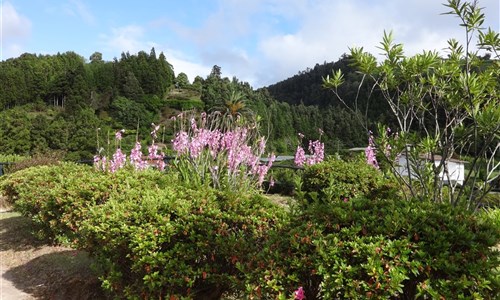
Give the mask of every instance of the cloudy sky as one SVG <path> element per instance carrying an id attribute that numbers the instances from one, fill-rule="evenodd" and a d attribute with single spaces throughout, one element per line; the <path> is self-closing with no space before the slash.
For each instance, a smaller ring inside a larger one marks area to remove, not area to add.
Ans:
<path id="1" fill-rule="evenodd" d="M 446 45 L 447 38 L 464 39 L 456 17 L 440 14 L 449 10 L 441 4 L 446 0 L 153 0 L 143 1 L 119 0 L 0 0 L 1 10 L 1 61 L 24 53 L 53 54 L 60 52 L 73 51 L 87 58 L 96 51 L 101 52 L 105 60 L 111 60 L 127 50 L 132 54 L 142 50 L 148 53 L 153 46 L 158 54 L 163 51 L 176 73 L 185 72 L 191 81 L 197 74 L 203 77 L 209 74 L 213 65 L 219 65 L 222 69 L 223 76 L 234 76 L 256 87 L 265 86 L 287 78 L 317 63 L 335 61 L 352 46 L 361 46 L 374 53 L 378 53 L 376 47 L 384 31 L 393 30 L 397 42 L 404 43 L 407 54 L 428 50 L 442 50 Z M 499 32 L 500 25 L 499 0 L 479 0 L 487 19 L 486 25 Z"/>

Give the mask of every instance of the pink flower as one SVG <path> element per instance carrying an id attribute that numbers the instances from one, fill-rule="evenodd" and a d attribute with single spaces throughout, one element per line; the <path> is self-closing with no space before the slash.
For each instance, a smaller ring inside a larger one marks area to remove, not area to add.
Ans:
<path id="1" fill-rule="evenodd" d="M 366 160 L 369 165 L 371 165 L 377 169 L 379 169 L 379 166 L 376 157 L 375 149 L 375 145 L 372 133 L 370 132 L 368 143 L 369 144 L 365 151 Z"/>
<path id="2" fill-rule="evenodd" d="M 141 144 L 137 141 L 134 147 L 131 151 L 130 157 L 130 161 L 136 170 L 141 170 L 146 169 L 147 165 L 147 162 L 142 159 L 142 157 Z"/>
<path id="3" fill-rule="evenodd" d="M 299 138 L 302 139 L 304 138 L 304 134 L 300 133 L 298 133 Z"/>
<path id="4" fill-rule="evenodd" d="M 117 148 L 115 153 L 113 154 L 113 158 L 111 162 L 110 163 L 110 171 L 113 173 L 119 169 L 124 167 L 126 162 L 126 155 L 122 152 L 120 148 Z"/>
<path id="5" fill-rule="evenodd" d="M 297 166 L 302 167 L 306 161 L 305 152 L 303 148 L 299 146 L 297 146 L 297 150 L 296 150 L 294 162 Z"/>
<path id="6" fill-rule="evenodd" d="M 125 131 L 126 130 L 122 129 L 121 130 L 116 132 L 115 134 L 115 138 L 117 141 L 121 141 L 122 139 L 122 135 Z"/>
<path id="7" fill-rule="evenodd" d="M 309 145 L 308 149 L 312 156 L 307 159 L 306 162 L 309 165 L 313 165 L 322 161 L 323 161 L 324 157 L 324 143 L 321 143 L 321 142 L 317 140 L 313 142 L 309 141 Z"/>
<path id="8" fill-rule="evenodd" d="M 375 150 L 372 146 L 368 146 L 365 150 L 366 162 L 370 165 L 371 165 L 377 169 L 379 168 L 378 163 L 376 157 Z"/>
<path id="9" fill-rule="evenodd" d="M 306 298 L 305 295 L 303 288 L 304 287 L 299 287 L 294 293 L 295 298 L 293 299 L 298 300 L 302 300 Z"/>
<path id="10" fill-rule="evenodd" d="M 153 131 L 151 133 L 152 138 L 155 139 L 157 138 L 157 133 L 160 128 L 160 125 L 156 125 L 153 123 L 152 122 Z"/>
<path id="11" fill-rule="evenodd" d="M 187 132 L 183 131 L 177 133 L 175 139 L 172 141 L 173 145 L 173 150 L 177 152 L 180 155 L 188 152 L 189 148 L 189 137 Z"/>
<path id="12" fill-rule="evenodd" d="M 197 126 L 196 122 L 194 118 L 191 118 L 190 123 L 191 121 L 191 129 L 194 131 L 192 132 L 196 132 L 197 128 Z"/>

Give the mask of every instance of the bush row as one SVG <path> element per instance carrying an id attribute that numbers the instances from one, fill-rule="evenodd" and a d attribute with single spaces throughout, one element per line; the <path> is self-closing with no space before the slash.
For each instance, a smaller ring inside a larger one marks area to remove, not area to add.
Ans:
<path id="1" fill-rule="evenodd" d="M 383 299 L 494 299 L 500 290 L 498 267 L 498 251 L 493 248 L 499 241 L 499 227 L 492 222 L 493 216 L 483 220 L 482 214 L 474 214 L 464 209 L 428 202 L 404 201 L 398 199 L 374 200 L 365 198 L 356 198 L 347 202 L 311 204 L 307 209 L 298 211 L 280 229 L 269 233 L 264 249 L 256 257 L 253 270 L 247 274 L 251 283 L 256 284 L 264 298 L 277 298 L 280 294 L 302 285 L 308 299 Z"/>
<path id="2" fill-rule="evenodd" d="M 19 211 L 35 220 L 45 235 L 61 241 L 71 241 L 74 247 L 88 251 L 95 259 L 103 285 L 117 298 L 138 299 L 220 299 L 225 292 L 240 298 L 267 299 L 293 299 L 292 292 L 303 286 L 307 299 L 415 299 L 494 299 L 500 290 L 498 263 L 498 252 L 494 247 L 500 240 L 499 213 L 480 214 L 443 204 L 400 200 L 390 182 L 376 174 L 358 181 L 353 173 L 372 173 L 355 162 L 328 161 L 313 167 L 307 167 L 302 178 L 305 198 L 312 200 L 285 208 L 271 204 L 267 198 L 255 191 L 237 192 L 215 190 L 208 187 L 194 190 L 178 179 L 174 170 L 164 173 L 152 170 L 137 173 L 126 169 L 113 173 L 99 173 L 86 166 L 65 163 L 26 169 L 7 176 L 0 182 L 0 186 Z M 343 188 L 333 198 L 332 184 Z"/>

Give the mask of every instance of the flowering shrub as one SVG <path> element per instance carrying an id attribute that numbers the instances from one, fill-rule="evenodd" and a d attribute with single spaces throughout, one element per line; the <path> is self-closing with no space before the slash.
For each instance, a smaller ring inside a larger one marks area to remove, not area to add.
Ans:
<path id="1" fill-rule="evenodd" d="M 178 120 L 189 119 L 189 127 L 181 125 L 181 129 L 172 141 L 173 149 L 177 155 L 174 165 L 184 180 L 198 186 L 206 184 L 219 188 L 245 189 L 251 186 L 261 186 L 267 173 L 275 159 L 274 155 L 269 156 L 266 163 L 262 163 L 261 158 L 265 153 L 266 139 L 255 133 L 255 124 L 243 124 L 225 129 L 216 124 L 218 120 L 216 114 L 209 115 L 202 113 L 198 122 L 193 115 L 189 116 L 182 115 L 178 116 Z"/>

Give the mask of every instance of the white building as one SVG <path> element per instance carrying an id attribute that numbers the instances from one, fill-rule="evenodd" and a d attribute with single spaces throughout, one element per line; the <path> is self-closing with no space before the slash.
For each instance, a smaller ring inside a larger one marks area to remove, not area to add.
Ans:
<path id="1" fill-rule="evenodd" d="M 446 161 L 448 171 L 446 175 L 442 167 L 439 176 L 444 184 L 449 184 L 451 180 L 451 184 L 456 184 L 463 185 L 464 180 L 465 176 L 465 161 L 460 160 L 451 158 Z M 420 155 L 420 161 L 413 163 L 409 163 L 407 157 L 403 154 L 401 154 L 398 159 L 397 164 L 397 170 L 400 175 L 405 176 L 415 176 L 415 168 L 423 168 L 425 165 L 425 163 L 431 162 L 431 157 L 428 155 Z M 442 161 L 442 157 L 438 155 L 434 155 L 434 166 L 439 167 Z"/>

